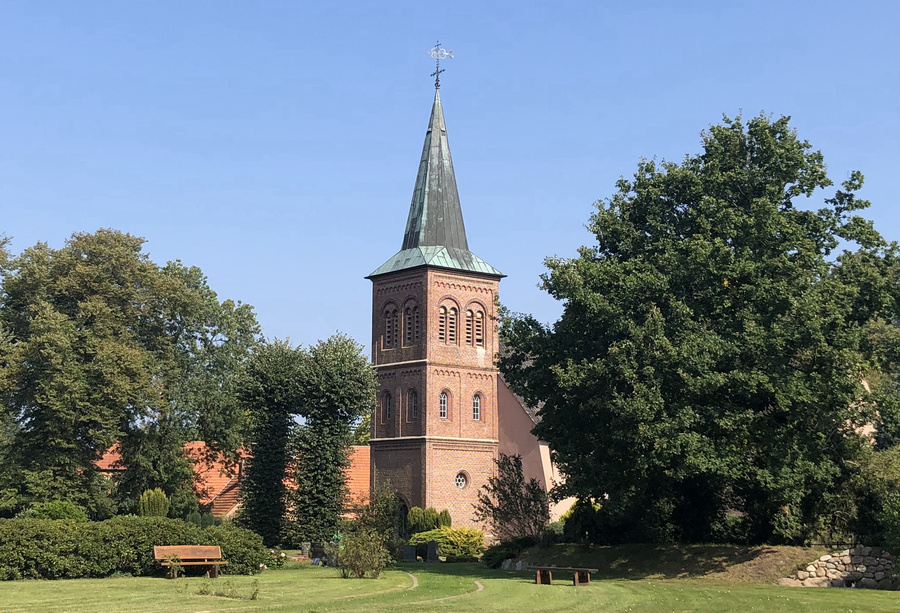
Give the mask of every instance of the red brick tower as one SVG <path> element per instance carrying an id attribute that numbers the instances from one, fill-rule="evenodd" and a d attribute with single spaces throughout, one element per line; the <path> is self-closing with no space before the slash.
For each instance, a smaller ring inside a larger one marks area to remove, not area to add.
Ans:
<path id="1" fill-rule="evenodd" d="M 497 371 L 493 362 L 499 344 L 495 323 L 495 305 L 501 273 L 469 251 L 456 184 L 438 88 L 435 96 L 401 251 L 367 277 L 373 281 L 373 359 L 380 383 L 378 402 L 372 422 L 371 455 L 373 485 L 387 479 L 407 505 L 449 510 L 455 525 L 474 525 L 472 506 L 478 491 L 493 471 L 498 448 Z"/>

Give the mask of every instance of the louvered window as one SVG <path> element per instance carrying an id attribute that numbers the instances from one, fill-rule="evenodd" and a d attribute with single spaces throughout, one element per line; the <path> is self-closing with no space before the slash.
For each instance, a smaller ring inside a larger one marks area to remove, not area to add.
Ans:
<path id="1" fill-rule="evenodd" d="M 447 309 L 444 307 L 440 307 L 439 312 L 439 323 L 438 338 L 440 342 L 447 342 L 447 317 L 448 319 Z"/>
<path id="2" fill-rule="evenodd" d="M 404 327 L 405 333 L 404 344 L 408 346 L 413 343 L 413 314 L 411 308 L 407 307 L 404 313 Z"/>
<path id="3" fill-rule="evenodd" d="M 475 345 L 483 347 L 484 345 L 484 317 L 482 311 L 475 312 L 474 331 L 474 337 Z"/>
<path id="4" fill-rule="evenodd" d="M 465 341 L 467 345 L 473 345 L 474 314 L 472 310 L 467 310 L 466 314 L 465 329 Z"/>
<path id="5" fill-rule="evenodd" d="M 447 316 L 447 342 L 451 344 L 457 344 L 457 310 L 451 307 L 448 311 Z"/>
<path id="6" fill-rule="evenodd" d="M 414 342 L 418 343 L 420 339 L 420 312 L 418 306 L 414 306 L 413 309 L 413 334 Z"/>

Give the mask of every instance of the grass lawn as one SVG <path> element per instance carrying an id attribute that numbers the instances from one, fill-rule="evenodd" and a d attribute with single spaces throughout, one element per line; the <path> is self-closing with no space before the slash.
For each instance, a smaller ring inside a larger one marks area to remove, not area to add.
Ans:
<path id="1" fill-rule="evenodd" d="M 495 611 L 528 612 L 669 612 L 678 611 L 719 612 L 771 612 L 775 611 L 866 612 L 897 611 L 900 596 L 894 592 L 851 590 L 788 588 L 761 584 L 720 582 L 710 579 L 606 579 L 593 582 L 590 586 L 576 588 L 564 578 L 550 587 L 535 585 L 530 574 L 487 570 L 479 564 L 409 564 L 385 573 L 380 580 L 343 580 L 334 569 L 295 566 L 268 571 L 257 577 L 222 577 L 210 584 L 222 590 L 229 586 L 246 597 L 258 584 L 260 600 L 244 600 L 197 594 L 206 579 L 184 578 L 175 581 L 158 578 L 122 578 L 49 581 L 0 582 L 0 611 L 54 613 L 159 612 L 212 613 L 222 611 L 275 611 L 292 612 L 361 611 L 372 613 L 405 610 L 421 613 L 430 611 L 487 613 Z"/>

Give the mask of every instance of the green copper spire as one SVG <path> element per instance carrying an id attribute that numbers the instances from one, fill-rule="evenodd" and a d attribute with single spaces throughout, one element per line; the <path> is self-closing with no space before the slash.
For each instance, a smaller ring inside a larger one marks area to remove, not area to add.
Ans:
<path id="1" fill-rule="evenodd" d="M 434 100 L 409 212 L 401 251 L 372 273 L 370 277 L 419 266 L 427 265 L 497 276 L 505 276 L 469 251 L 439 92 L 436 87 Z"/>

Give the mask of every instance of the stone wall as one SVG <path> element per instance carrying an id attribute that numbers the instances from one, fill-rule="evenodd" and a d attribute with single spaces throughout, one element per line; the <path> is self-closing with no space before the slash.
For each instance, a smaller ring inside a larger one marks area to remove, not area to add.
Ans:
<path id="1" fill-rule="evenodd" d="M 780 581 L 781 584 L 808 587 L 846 587 L 888 589 L 892 590 L 900 588 L 900 578 L 894 575 L 895 558 L 889 553 L 873 547 L 857 547 L 821 557 L 796 573 L 795 577 Z"/>

